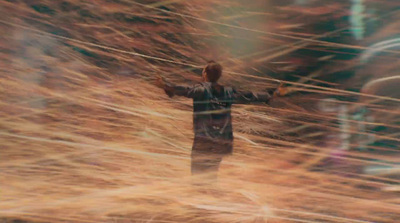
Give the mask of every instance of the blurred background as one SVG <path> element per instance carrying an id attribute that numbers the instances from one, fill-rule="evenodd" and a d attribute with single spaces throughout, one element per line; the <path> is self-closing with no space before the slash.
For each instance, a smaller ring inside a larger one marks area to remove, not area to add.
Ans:
<path id="1" fill-rule="evenodd" d="M 218 0 L 166 0 L 162 1 L 140 0 L 5 0 L 0 2 L 0 222 L 358 222 L 398 222 L 400 218 L 400 200 L 399 196 L 400 166 L 399 142 L 400 138 L 400 77 L 398 73 L 400 46 L 400 2 L 396 0 Z M 194 186 L 190 174 L 190 155 L 192 140 L 192 102 L 184 98 L 169 98 L 153 84 L 157 74 L 176 84 L 195 84 L 201 80 L 202 67 L 211 59 L 219 62 L 225 67 L 221 83 L 245 90 L 262 91 L 277 87 L 280 81 L 288 86 L 291 92 L 287 97 L 275 99 L 270 105 L 235 105 L 232 110 L 235 140 L 234 154 L 222 162 L 217 183 L 211 186 Z"/>

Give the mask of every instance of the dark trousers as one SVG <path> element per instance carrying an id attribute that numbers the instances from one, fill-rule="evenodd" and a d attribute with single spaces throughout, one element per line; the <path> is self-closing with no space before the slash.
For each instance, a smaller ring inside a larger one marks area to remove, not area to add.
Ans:
<path id="1" fill-rule="evenodd" d="M 220 164 L 224 156 L 231 154 L 232 150 L 232 141 L 228 140 L 212 140 L 205 138 L 195 138 L 192 150 L 191 157 L 191 171 L 192 175 L 204 174 L 208 179 L 214 180 L 216 179 Z"/>
<path id="2" fill-rule="evenodd" d="M 223 157 L 223 155 L 217 154 L 205 153 L 194 150 L 192 150 L 191 157 L 191 171 L 192 175 L 206 173 L 214 173 L 218 172 L 219 167 Z"/>

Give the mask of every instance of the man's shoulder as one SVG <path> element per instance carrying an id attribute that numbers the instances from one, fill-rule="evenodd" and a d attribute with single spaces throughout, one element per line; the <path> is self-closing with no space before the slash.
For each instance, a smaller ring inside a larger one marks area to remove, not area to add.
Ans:
<path id="1" fill-rule="evenodd" d="M 192 88 L 195 90 L 203 90 L 208 87 L 206 86 L 202 83 L 199 83 L 197 84 L 192 85 Z"/>
<path id="2" fill-rule="evenodd" d="M 213 83 L 209 82 L 203 82 L 201 83 L 196 84 L 193 86 L 196 86 L 206 88 L 216 87 L 221 88 L 227 89 L 231 89 L 234 87 L 222 85 L 218 83 L 219 84 L 214 85 Z"/>
<path id="3" fill-rule="evenodd" d="M 200 92 L 207 91 L 211 91 L 213 87 L 214 88 L 212 84 L 208 82 L 201 82 L 203 83 L 199 83 L 192 86 L 193 90 Z M 225 92 L 229 93 L 230 94 L 236 90 L 234 88 L 230 86 L 218 85 L 218 88 Z"/>
<path id="4" fill-rule="evenodd" d="M 233 91 L 234 93 L 234 88 L 231 86 L 222 86 L 225 92 L 231 94 Z"/>

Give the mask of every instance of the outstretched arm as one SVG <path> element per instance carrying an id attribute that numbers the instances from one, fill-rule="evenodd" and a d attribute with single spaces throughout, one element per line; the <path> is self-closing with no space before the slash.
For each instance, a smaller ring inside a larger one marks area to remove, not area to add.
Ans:
<path id="1" fill-rule="evenodd" d="M 273 96 L 272 96 L 271 92 L 260 93 L 256 92 L 248 91 L 241 91 L 233 90 L 233 102 L 237 104 L 245 104 L 252 103 L 256 102 L 267 103 L 270 101 Z"/>
<path id="2" fill-rule="evenodd" d="M 286 95 L 287 91 L 285 87 L 281 84 L 276 90 L 272 90 L 267 92 L 260 93 L 262 92 L 241 91 L 239 91 L 233 90 L 233 95 L 234 103 L 243 104 L 252 103 L 256 102 L 267 103 L 272 99 L 279 96 L 282 96 Z"/>
<path id="3" fill-rule="evenodd" d="M 156 85 L 161 88 L 163 88 L 166 93 L 169 97 L 172 97 L 176 95 L 178 96 L 182 96 L 190 98 L 194 98 L 199 96 L 201 92 L 196 88 L 192 86 L 176 85 L 167 82 L 161 77 L 160 76 L 157 80 Z"/>

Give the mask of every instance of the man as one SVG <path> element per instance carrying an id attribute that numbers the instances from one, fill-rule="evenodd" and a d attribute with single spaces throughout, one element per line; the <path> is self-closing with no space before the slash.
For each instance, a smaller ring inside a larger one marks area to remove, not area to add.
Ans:
<path id="1" fill-rule="evenodd" d="M 233 136 L 232 129 L 231 105 L 235 103 L 244 103 L 259 102 L 268 103 L 274 96 L 283 96 L 286 90 L 280 86 L 275 92 L 255 93 L 248 91 L 238 91 L 230 87 L 221 86 L 217 83 L 222 74 L 222 66 L 214 61 L 209 61 L 202 73 L 203 82 L 192 87 L 175 85 L 165 82 L 162 78 L 158 78 L 157 85 L 165 90 L 169 97 L 173 97 L 175 95 L 188 97 L 193 99 L 193 106 L 194 112 L 193 116 L 194 132 L 195 136 L 191 156 L 191 169 L 192 175 L 202 173 L 207 173 L 211 179 L 215 179 L 221 162 L 223 157 L 232 153 Z"/>

